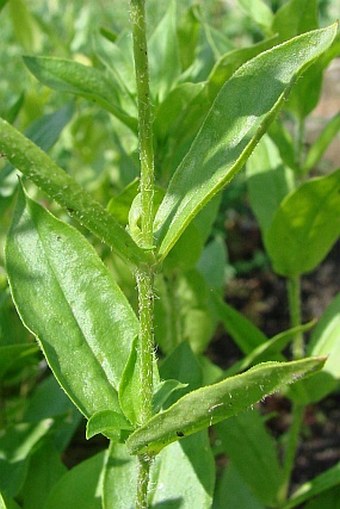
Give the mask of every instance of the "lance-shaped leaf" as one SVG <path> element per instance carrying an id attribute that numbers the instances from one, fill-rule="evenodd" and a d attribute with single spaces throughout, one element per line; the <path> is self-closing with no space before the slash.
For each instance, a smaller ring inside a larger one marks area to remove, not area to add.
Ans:
<path id="1" fill-rule="evenodd" d="M 200 388 L 184 396 L 169 408 L 150 419 L 147 423 L 132 434 L 126 442 L 132 454 L 147 452 L 152 453 L 157 453 L 164 447 L 172 442 L 208 427 L 227 418 L 237 414 L 251 405 L 262 399 L 267 395 L 281 389 L 286 385 L 295 381 L 310 372 L 321 369 L 326 359 L 321 357 L 313 357 L 290 362 L 269 362 L 258 365 L 244 373 L 226 379 L 218 383 Z"/>
<path id="2" fill-rule="evenodd" d="M 96 102 L 105 109 L 110 112 L 135 132 L 137 129 L 137 120 L 129 116 L 121 109 L 114 85 L 108 78 L 105 73 L 97 69 L 69 60 L 51 57 L 38 57 L 24 56 L 24 62 L 28 68 L 36 78 L 44 84 L 56 90 L 77 95 Z"/>
<path id="3" fill-rule="evenodd" d="M 72 118 L 74 112 L 74 108 L 72 103 L 64 105 L 64 107 L 52 113 L 42 116 L 29 125 L 25 132 L 25 136 L 34 142 L 39 147 L 46 152 L 55 144 L 64 128 Z M 12 186 L 4 186 L 3 182 L 14 169 L 12 165 L 9 163 L 1 170 L 0 177 L 0 184 L 2 184 L 2 189 L 0 189 L 0 195 L 5 196 L 12 194 L 14 188 L 17 184 L 17 180 L 15 180 Z"/>
<path id="4" fill-rule="evenodd" d="M 100 239 L 106 243 L 118 254 L 124 259 L 136 263 L 146 258 L 145 254 L 135 243 L 123 227 L 87 192 L 71 177 L 61 168 L 51 160 L 49 156 L 8 123 L 0 118 L 0 153 L 6 156 L 9 161 L 52 198 L 62 206 L 66 208 L 68 212 Z"/>
<path id="5" fill-rule="evenodd" d="M 173 246 L 187 226 L 203 206 L 240 171 L 255 146 L 268 127 L 287 96 L 298 74 L 330 46 L 335 36 L 337 26 L 333 25 L 327 28 L 310 32 L 285 43 L 263 53 L 243 65 L 221 89 L 189 151 L 175 172 L 155 219 L 155 228 L 160 258 L 164 258 Z"/>
<path id="6" fill-rule="evenodd" d="M 265 235 L 265 244 L 274 266 L 275 271 L 281 275 L 288 276 L 295 276 L 313 270 L 323 259 L 339 236 L 340 230 L 340 202 L 339 198 L 340 186 L 340 169 L 327 176 L 313 179 L 301 185 L 298 189 L 287 196 L 281 203 L 275 214 L 271 224 Z"/>
<path id="7" fill-rule="evenodd" d="M 89 417 L 94 413 L 108 408 L 120 413 L 117 393 L 120 379 L 129 356 L 132 342 L 138 331 L 138 321 L 127 300 L 94 250 L 82 235 L 72 227 L 55 218 L 43 208 L 25 197 L 21 191 L 18 201 L 13 222 L 8 236 L 6 248 L 6 261 L 9 280 L 14 301 L 22 320 L 26 326 L 37 338 L 55 376 L 65 391 L 85 416 Z"/>

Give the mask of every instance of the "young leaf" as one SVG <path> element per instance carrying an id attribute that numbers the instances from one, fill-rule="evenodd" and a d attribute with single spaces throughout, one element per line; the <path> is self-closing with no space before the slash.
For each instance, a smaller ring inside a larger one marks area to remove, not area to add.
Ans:
<path id="1" fill-rule="evenodd" d="M 44 509 L 73 509 L 80 506 L 83 509 L 102 509 L 100 485 L 100 477 L 104 462 L 104 453 L 102 452 L 84 461 L 69 471 L 60 478 L 59 482 L 54 485 L 45 502 Z"/>
<path id="2" fill-rule="evenodd" d="M 170 379 L 161 381 L 155 391 L 153 398 L 153 412 L 158 413 L 168 402 L 169 398 L 172 394 L 178 390 L 186 388 L 189 384 L 184 384 L 174 379 Z"/>
<path id="3" fill-rule="evenodd" d="M 184 396 L 169 408 L 150 419 L 145 425 L 138 429 L 128 438 L 127 443 L 129 449 L 132 454 L 148 453 L 155 454 L 172 442 L 208 427 L 227 418 L 237 414 L 271 393 L 282 389 L 285 385 L 293 382 L 309 373 L 320 369 L 325 362 L 325 358 L 307 358 L 302 360 L 283 363 L 271 362 L 260 364 L 242 374 L 228 378 L 218 383 L 198 389 Z"/>
<path id="4" fill-rule="evenodd" d="M 25 56 L 24 61 L 27 67 L 37 79 L 47 86 L 56 90 L 77 95 L 96 102 L 105 109 L 114 115 L 126 125 L 136 132 L 137 128 L 137 121 L 125 113 L 121 108 L 113 85 L 103 71 L 69 60 L 52 57 L 37 57 Z"/>
<path id="5" fill-rule="evenodd" d="M 131 349 L 129 358 L 126 364 L 120 381 L 118 394 L 120 406 L 124 414 L 129 420 L 129 421 L 135 425 L 138 423 L 138 419 L 141 414 L 143 402 L 140 397 L 142 380 L 141 375 L 141 368 L 139 352 L 137 345 L 137 338 L 135 338 Z"/>
<path id="6" fill-rule="evenodd" d="M 50 157 L 8 123 L 0 118 L 0 152 L 16 167 L 52 198 L 68 210 L 68 212 L 100 239 L 105 242 L 123 258 L 134 263 L 139 263 L 142 259 L 146 260 L 147 256 L 135 243 L 124 229 L 118 223 L 100 204 L 63 170 L 49 158 Z"/>
<path id="7" fill-rule="evenodd" d="M 83 414 L 88 417 L 94 413 L 109 408 L 120 413 L 117 394 L 119 383 L 130 352 L 132 342 L 138 331 L 138 321 L 128 302 L 91 246 L 79 232 L 72 227 L 58 220 L 38 205 L 24 196 L 21 191 L 18 201 L 12 226 L 8 235 L 6 250 L 7 271 L 14 301 L 24 324 L 36 335 L 53 372 L 61 385 Z"/>
<path id="8" fill-rule="evenodd" d="M 266 429 L 263 419 L 257 409 L 240 413 L 242 414 L 232 417 L 216 426 L 216 431 L 219 438 L 222 442 L 223 451 L 227 454 L 228 458 L 237 469 L 242 478 L 261 502 L 270 507 L 275 507 L 277 495 L 283 478 L 283 472 L 278 460 L 276 444 L 273 438 Z"/>
<path id="9" fill-rule="evenodd" d="M 265 52 L 243 65 L 223 87 L 217 97 L 188 153 L 175 172 L 155 218 L 155 230 L 160 260 L 165 257 L 188 225 L 203 206 L 240 170 L 286 98 L 299 72 L 304 69 L 330 46 L 336 34 L 336 24 L 330 27 L 305 34 Z"/>
<path id="10" fill-rule="evenodd" d="M 295 276 L 312 270 L 321 262 L 337 239 L 340 231 L 340 203 L 339 199 L 340 183 L 340 169 L 327 176 L 313 179 L 303 184 L 295 191 L 287 196 L 280 205 L 264 238 L 266 247 L 276 272 L 285 276 Z"/>
<path id="11" fill-rule="evenodd" d="M 88 421 L 86 427 L 86 438 L 89 439 L 98 434 L 101 433 L 106 436 L 112 441 L 116 442 L 119 441 L 120 437 L 121 430 L 128 430 L 132 429 L 131 423 L 129 423 L 121 413 L 118 413 L 111 410 L 102 410 L 92 415 Z"/>

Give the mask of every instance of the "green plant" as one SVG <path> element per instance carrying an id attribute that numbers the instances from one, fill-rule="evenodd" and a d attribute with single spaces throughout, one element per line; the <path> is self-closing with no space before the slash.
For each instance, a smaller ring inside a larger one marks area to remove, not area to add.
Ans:
<path id="1" fill-rule="evenodd" d="M 26 67 L 44 84 L 63 93 L 70 93 L 95 102 L 115 118 L 117 150 L 130 169 L 128 184 L 104 207 L 42 150 L 50 148 L 74 112 L 71 106 L 59 114 L 59 129 L 54 116 L 55 137 L 47 143 L 35 138 L 41 149 L 28 138 L 37 136 L 36 124 L 25 137 L 7 121 L 0 119 L 0 151 L 22 174 L 17 201 L 6 243 L 6 269 L 13 300 L 24 325 L 35 335 L 55 378 L 87 421 L 87 438 L 101 433 L 111 440 L 108 450 L 93 457 L 66 473 L 59 457 L 79 422 L 79 415 L 59 393 L 52 378 L 47 380 L 28 407 L 21 410 L 23 423 L 14 422 L 2 436 L 4 474 L 0 474 L 3 507 L 70 507 L 76 504 L 86 507 L 221 507 L 225 489 L 245 497 L 244 507 L 294 507 L 298 502 L 340 484 L 336 469 L 317 479 L 308 493 L 289 498 L 288 487 L 304 405 L 316 377 L 323 377 L 323 395 L 334 389 L 339 372 L 332 370 L 301 381 L 287 390 L 288 385 L 318 370 L 326 362 L 323 329 L 336 319 L 336 311 L 329 310 L 309 346 L 310 357 L 304 357 L 301 335 L 311 325 L 303 326 L 299 316 L 298 276 L 318 264 L 334 242 L 340 230 L 336 212 L 339 172 L 304 184 L 282 202 L 287 186 L 282 174 L 275 208 L 268 203 L 253 179 L 249 177 L 252 199 L 275 270 L 289 278 L 292 329 L 270 339 L 222 300 L 224 252 L 218 237 L 206 246 L 219 205 L 220 192 L 241 169 L 255 149 L 247 171 L 256 173 L 269 158 L 265 186 L 269 185 L 280 154 L 294 155 L 292 141 L 286 154 L 284 123 L 271 124 L 281 108 L 289 106 L 297 113 L 299 134 L 313 100 L 302 101 L 307 81 L 316 79 L 339 48 L 335 25 L 318 30 L 312 18 L 287 25 L 291 10 L 306 3 L 292 0 L 274 15 L 261 0 L 255 19 L 268 38 L 246 48 L 231 49 L 229 40 L 217 34 L 204 20 L 197 6 L 190 7 L 183 22 L 177 26 L 173 0 L 147 43 L 143 0 L 130 0 L 133 45 L 128 34 L 117 35 L 105 29 L 93 38 L 97 68 L 74 61 L 47 57 L 25 56 Z M 272 393 L 283 389 L 296 403 L 293 425 L 288 433 L 283 467 L 258 410 L 242 412 Z M 219 320 L 223 322 L 244 353 L 244 358 L 225 373 L 202 355 Z M 38 354 L 35 345 L 21 342 L 16 345 L 2 345 L 2 376 L 29 376 L 21 370 Z M 59 220 L 26 195 L 30 180 L 92 234 L 87 239 L 64 218 Z M 215 467 L 207 429 L 214 424 L 232 463 L 214 495 Z M 301 138 L 292 165 L 301 175 L 316 162 L 331 135 L 325 134 L 301 163 Z M 303 203 L 301 197 L 314 205 L 307 215 L 304 207 L 298 227 L 288 229 L 295 234 L 287 251 L 284 232 L 293 202 Z M 119 142 L 125 139 L 138 141 L 140 168 L 138 181 L 134 180 L 135 161 Z M 38 490 L 43 477 L 42 462 L 52 473 L 44 500 Z M 300 255 L 298 240 L 303 234 L 310 245 L 310 257 Z M 58 409 L 43 407 L 43 394 L 52 394 Z M 281 351 L 293 339 L 293 360 L 288 362 Z M 89 242 L 100 250 L 119 282 L 120 287 Z M 157 342 L 164 357 L 158 364 L 154 351 Z M 266 444 L 265 450 L 248 453 L 256 443 Z M 255 16 L 249 2 L 241 1 L 242 6 Z M 317 218 L 315 230 L 310 231 L 310 217 Z M 107 245 L 113 253 L 106 253 L 96 239 Z M 45 130 L 52 117 L 39 120 Z M 14 171 L 9 165 L 2 170 L 7 177 Z M 269 130 L 278 147 L 264 134 Z M 217 264 L 213 267 L 207 262 L 212 255 Z M 326 336 L 336 349 L 340 343 Z M 327 237 L 320 237 L 320 227 Z"/>

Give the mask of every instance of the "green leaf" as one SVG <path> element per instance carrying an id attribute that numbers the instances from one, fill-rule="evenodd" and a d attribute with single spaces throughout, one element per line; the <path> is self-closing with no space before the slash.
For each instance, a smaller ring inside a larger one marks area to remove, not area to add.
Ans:
<path id="1" fill-rule="evenodd" d="M 258 25 L 264 27 L 268 32 L 268 30 L 272 23 L 273 19 L 273 14 L 271 10 L 263 0 L 237 0 L 241 6 L 245 11 Z"/>
<path id="2" fill-rule="evenodd" d="M 338 486 L 329 490 L 314 498 L 305 505 L 303 509 L 320 509 L 318 508 L 327 509 L 340 509 L 340 486 Z"/>
<path id="3" fill-rule="evenodd" d="M 132 345 L 129 358 L 126 364 L 120 381 L 118 394 L 120 406 L 124 414 L 134 425 L 138 423 L 138 419 L 142 412 L 142 407 L 143 403 L 140 397 L 141 391 L 141 384 L 143 383 L 141 373 L 141 363 L 138 346 L 138 335 Z"/>
<path id="4" fill-rule="evenodd" d="M 273 438 L 268 432 L 265 427 L 264 421 L 257 409 L 244 412 L 217 425 L 216 429 L 218 436 L 222 443 L 223 451 L 227 454 L 228 458 L 236 468 L 238 472 L 251 490 L 262 503 L 271 507 L 275 506 L 276 498 L 282 482 L 283 473 L 278 461 L 276 444 Z"/>
<path id="5" fill-rule="evenodd" d="M 103 467 L 104 459 L 104 453 L 100 453 L 84 461 L 65 474 L 53 488 L 47 498 L 44 509 L 73 509 L 80 506 L 83 509 L 102 509 L 100 488 L 100 475 Z"/>
<path id="6" fill-rule="evenodd" d="M 159 150 L 164 150 L 162 145 L 163 145 L 168 137 L 175 137 L 179 128 L 182 133 L 181 121 L 183 121 L 186 113 L 190 112 L 190 107 L 195 99 L 204 88 L 204 83 L 181 83 L 171 90 L 165 99 L 157 108 L 155 112 L 154 128 L 155 136 L 159 146 Z M 160 157 L 164 157 L 162 153 Z"/>
<path id="7" fill-rule="evenodd" d="M 105 73 L 97 69 L 69 60 L 52 57 L 40 57 L 24 56 L 24 62 L 33 75 L 40 81 L 47 86 L 58 91 L 74 94 L 98 103 L 102 107 L 111 113 L 115 116 L 135 132 L 137 128 L 137 121 L 122 110 L 115 89 Z"/>
<path id="8" fill-rule="evenodd" d="M 113 441 L 119 441 L 120 437 L 121 430 L 128 430 L 133 429 L 131 425 L 125 418 L 121 413 L 118 413 L 111 410 L 105 410 L 97 412 L 91 416 L 87 423 L 86 428 L 86 438 L 89 439 L 98 434 L 101 433 L 106 436 Z"/>
<path id="9" fill-rule="evenodd" d="M 218 296 L 214 295 L 213 294 L 214 304 L 219 317 L 225 329 L 231 336 L 244 354 L 249 354 L 256 348 L 265 343 L 268 339 L 254 324 L 243 315 L 225 302 Z"/>
<path id="10" fill-rule="evenodd" d="M 295 338 L 297 333 L 304 333 L 310 330 L 315 325 L 315 321 L 310 322 L 284 331 L 276 335 L 258 346 L 245 357 L 239 361 L 236 362 L 224 372 L 224 376 L 230 376 L 243 371 L 260 362 L 271 360 L 281 360 L 284 358 L 281 354 L 282 350 Z M 323 373 L 317 373 L 316 375 L 305 381 L 307 382 L 313 380 Z M 293 388 L 303 381 L 295 383 L 292 387 Z"/>
<path id="11" fill-rule="evenodd" d="M 215 465 L 210 446 L 207 432 L 202 432 L 190 437 L 180 443 L 174 443 L 160 453 L 155 460 L 155 464 L 151 474 L 151 486 L 155 484 L 157 485 L 155 492 L 151 493 L 152 507 L 157 508 L 171 509 L 177 507 L 181 509 L 191 509 L 195 507 L 202 509 L 211 509 L 211 504 L 215 481 Z"/>
<path id="12" fill-rule="evenodd" d="M 26 479 L 20 494 L 20 498 L 23 502 L 24 509 L 43 509 L 47 496 L 52 488 L 67 471 L 66 466 L 61 462 L 60 454 L 56 449 L 53 442 L 49 441 L 31 455 Z"/>
<path id="13" fill-rule="evenodd" d="M 218 235 L 206 245 L 197 264 L 197 268 L 199 272 L 204 278 L 209 288 L 219 291 L 224 288 L 226 277 L 225 271 L 227 260 L 225 240 L 222 235 Z"/>
<path id="14" fill-rule="evenodd" d="M 193 269 L 198 262 L 204 246 L 211 232 L 212 226 L 217 216 L 221 200 L 221 195 L 219 194 L 211 200 L 203 210 L 199 212 L 179 239 L 177 243 L 169 254 L 163 265 L 165 272 L 179 269 L 186 270 Z"/>
<path id="15" fill-rule="evenodd" d="M 0 440 L 0 448 L 1 452 L 0 465 L 0 492 L 10 497 L 15 496 L 19 493 L 26 476 L 28 464 L 28 460 L 34 448 L 39 442 L 49 431 L 53 422 L 50 418 L 36 423 L 21 423 L 14 426 L 9 426 L 6 430 L 1 433 Z"/>
<path id="16" fill-rule="evenodd" d="M 300 78 L 293 90 L 286 104 L 286 108 L 290 110 L 301 120 L 305 119 L 314 109 L 318 104 L 322 88 L 323 73 L 325 65 L 321 60 L 316 62 L 307 69 Z"/>
<path id="17" fill-rule="evenodd" d="M 196 506 L 202 509 L 210 509 L 215 478 L 214 471 L 214 462 L 209 443 L 207 433 L 200 433 L 181 442 L 172 444 L 161 452 L 155 459 L 151 467 L 150 482 L 149 505 L 150 509 L 191 509 Z M 137 481 L 137 459 L 129 454 L 125 445 L 113 444 L 110 448 L 105 470 L 103 486 L 103 509 L 132 509 L 135 505 L 135 488 Z"/>
<path id="18" fill-rule="evenodd" d="M 94 250 L 82 235 L 72 227 L 58 220 L 34 202 L 25 198 L 21 191 L 13 222 L 7 239 L 6 254 L 8 276 L 14 301 L 23 322 L 37 337 L 54 375 L 72 400 L 86 417 L 100 410 L 111 409 L 119 412 L 117 391 L 124 367 L 128 359 L 133 339 L 138 332 L 138 321 L 127 300 Z"/>
<path id="19" fill-rule="evenodd" d="M 294 188 L 294 174 L 290 169 L 283 165 L 279 152 L 275 145 L 269 137 L 265 135 L 260 142 L 251 155 L 247 163 L 247 184 L 250 202 L 252 209 L 261 228 L 263 235 L 267 230 L 271 224 L 276 211 L 284 197 Z"/>
<path id="20" fill-rule="evenodd" d="M 3 7 L 7 4 L 8 0 L 0 0 L 0 11 L 1 11 Z"/>
<path id="21" fill-rule="evenodd" d="M 200 30 L 200 26 L 198 8 L 198 3 L 189 7 L 181 17 L 177 30 L 179 50 L 179 54 L 181 62 L 182 70 L 186 70 L 193 62 L 195 57 L 195 51 L 198 43 Z"/>
<path id="22" fill-rule="evenodd" d="M 339 199 L 340 181 L 340 169 L 327 176 L 313 179 L 301 185 L 298 189 L 287 196 L 281 203 L 265 236 L 265 245 L 276 272 L 281 275 L 288 276 L 295 276 L 313 270 L 325 257 L 338 237 L 340 230 L 340 203 Z"/>
<path id="23" fill-rule="evenodd" d="M 110 72 L 110 77 L 111 87 L 115 89 L 116 98 L 124 112 L 133 117 L 137 117 L 136 86 L 134 76 L 132 40 L 132 34 L 124 32 L 120 34 L 118 38 L 114 41 L 102 36 L 102 29 L 101 32 L 94 35 L 94 48 L 96 57 L 100 59 L 103 64 Z"/>
<path id="24" fill-rule="evenodd" d="M 160 260 L 165 257 L 188 225 L 203 206 L 239 172 L 284 101 L 300 72 L 330 46 L 335 36 L 336 25 L 323 29 L 305 34 L 265 52 L 243 65 L 222 88 L 215 101 L 189 151 L 175 172 L 155 218 L 155 230 Z"/>
<path id="25" fill-rule="evenodd" d="M 340 461 L 337 464 L 313 479 L 304 484 L 294 492 L 289 501 L 284 505 L 284 509 L 292 509 L 299 506 L 306 501 L 330 489 L 339 485 L 340 481 Z"/>
<path id="26" fill-rule="evenodd" d="M 73 116 L 74 110 L 73 104 L 67 104 L 62 108 L 50 114 L 44 115 L 33 122 L 25 131 L 25 136 L 34 142 L 39 147 L 46 152 L 55 144 L 64 128 L 69 122 Z M 1 170 L 0 177 L 1 186 L 0 191 L 0 196 L 7 196 L 12 195 L 13 191 L 18 183 L 16 178 L 8 183 L 5 181 L 15 168 L 9 163 Z"/>
<path id="27" fill-rule="evenodd" d="M 154 97 L 160 102 L 165 98 L 167 94 L 174 85 L 176 78 L 180 75 L 181 68 L 178 47 L 178 43 L 176 27 L 176 4 L 175 0 L 170 0 L 168 8 L 163 18 L 152 35 L 149 41 L 149 50 L 150 84 L 151 91 Z"/>
<path id="28" fill-rule="evenodd" d="M 340 356 L 340 294 L 338 294 L 326 309 L 312 334 L 307 347 L 307 355 L 325 355 L 327 358 L 323 371 L 308 379 L 300 381 L 290 388 L 287 395 L 299 403 L 305 405 L 317 402 L 324 398 L 331 393 L 337 388 L 340 377 L 339 354 Z"/>
<path id="29" fill-rule="evenodd" d="M 9 3 L 9 12 L 16 38 L 20 45 L 27 51 L 38 52 L 41 50 L 42 40 L 42 35 L 38 23 L 31 13 L 29 8 L 24 0 L 11 0 Z"/>
<path id="30" fill-rule="evenodd" d="M 202 383 L 202 370 L 197 358 L 187 342 L 182 342 L 177 347 L 161 364 L 160 369 L 160 375 L 163 380 L 176 380 L 182 384 L 183 384 L 183 388 L 177 391 L 170 400 L 171 404 L 178 400 L 182 396 L 190 391 L 198 388 Z"/>
<path id="31" fill-rule="evenodd" d="M 24 103 L 25 98 L 25 94 L 22 92 L 19 96 L 14 98 L 14 100 L 12 100 L 10 104 L 6 105 L 5 109 L 1 111 L 1 117 L 3 117 L 6 121 L 10 123 L 14 123 Z M 1 10 L 1 6 L 0 4 L 0 8 Z"/>
<path id="32" fill-rule="evenodd" d="M 317 0 L 290 0 L 283 5 L 275 14 L 272 25 L 272 31 L 279 34 L 281 40 L 286 40 L 297 35 L 314 29 L 318 27 L 317 12 Z"/>
<path id="33" fill-rule="evenodd" d="M 340 113 L 338 113 L 329 121 L 309 150 L 304 163 L 303 168 L 303 172 L 306 173 L 315 167 L 321 159 L 324 153 L 329 145 L 340 130 Z"/>
<path id="34" fill-rule="evenodd" d="M 125 509 L 131 509 L 135 507 L 138 466 L 137 458 L 133 457 L 129 454 L 125 445 L 116 443 L 111 443 L 107 454 L 104 468 L 103 481 L 102 505 L 103 509 L 110 509 L 114 508 Z"/>
<path id="35" fill-rule="evenodd" d="M 216 63 L 209 76 L 207 84 L 209 95 L 209 97 L 213 100 L 223 85 L 239 67 L 262 52 L 273 47 L 274 44 L 278 42 L 276 36 L 274 36 L 247 47 L 234 49 L 221 56 L 219 60 Z"/>
<path id="36" fill-rule="evenodd" d="M 325 358 L 308 358 L 302 360 L 284 363 L 271 362 L 260 364 L 242 374 L 228 378 L 218 383 L 198 389 L 184 396 L 169 408 L 153 417 L 143 426 L 130 435 L 127 444 L 131 454 L 138 454 L 146 452 L 154 454 L 158 452 L 167 445 L 183 437 L 199 431 L 236 414 L 262 399 L 267 395 L 281 389 L 286 385 L 295 381 L 310 372 L 320 369 L 325 362 Z"/>
<path id="37" fill-rule="evenodd" d="M 189 384 L 184 384 L 178 381 L 179 380 L 169 379 L 160 382 L 158 386 L 156 387 L 155 392 L 153 398 L 153 412 L 157 414 L 160 410 L 165 408 L 170 396 L 176 391 L 187 387 Z"/>
<path id="38" fill-rule="evenodd" d="M 296 158 L 295 153 L 294 141 L 291 134 L 279 117 L 278 119 L 271 124 L 268 130 L 268 133 L 270 137 L 274 142 L 276 146 L 279 151 L 282 161 L 289 167 L 295 170 L 298 170 Z"/>
<path id="39" fill-rule="evenodd" d="M 234 509 L 239 506 L 243 509 L 266 509 L 257 499 L 244 481 L 234 465 L 230 463 L 224 472 L 221 478 L 217 480 L 217 488 L 215 494 L 213 509 Z"/>
<path id="40" fill-rule="evenodd" d="M 20 507 L 14 500 L 4 496 L 0 492 L 0 509 L 21 509 Z M 0 3 L 0 10 L 1 8 L 1 1 Z"/>
<path id="41" fill-rule="evenodd" d="M 49 158 L 49 156 L 4 120 L 0 119 L 0 152 L 16 167 L 52 198 L 68 210 L 68 212 L 100 239 L 105 242 L 124 259 L 138 264 L 142 259 L 146 260 L 147 256 L 133 241 L 129 235 L 107 211 L 64 171 Z"/>
<path id="42" fill-rule="evenodd" d="M 34 423 L 49 418 L 53 418 L 54 422 L 51 429 L 53 433 L 54 443 L 57 449 L 61 452 L 65 450 L 71 440 L 83 417 L 64 392 L 60 390 L 60 386 L 51 374 L 37 385 L 27 404 L 23 417 L 24 422 L 29 422 Z"/>
<path id="43" fill-rule="evenodd" d="M 35 344 L 31 344 L 23 343 L 25 344 L 20 344 L 0 346 L 0 380 L 4 378 L 4 377 L 8 371 L 15 371 L 24 367 L 30 362 L 30 357 L 35 357 L 38 350 L 38 348 Z"/>
<path id="44" fill-rule="evenodd" d="M 308 353 L 311 355 L 327 355 L 328 357 L 324 369 L 324 371 L 330 374 L 340 380 L 340 368 L 339 364 L 340 352 L 340 292 L 332 301 L 323 314 L 312 335 L 308 344 Z"/>

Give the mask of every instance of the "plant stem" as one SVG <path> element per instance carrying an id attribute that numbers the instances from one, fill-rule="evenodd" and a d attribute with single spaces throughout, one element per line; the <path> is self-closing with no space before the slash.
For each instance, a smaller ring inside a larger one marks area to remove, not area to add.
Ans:
<path id="1" fill-rule="evenodd" d="M 139 149 L 141 170 L 140 175 L 141 221 L 141 234 L 140 243 L 142 248 L 153 251 L 153 214 L 154 192 L 154 160 L 149 80 L 145 14 L 145 0 L 130 0 L 130 4 L 137 92 Z M 139 266 L 136 276 L 138 296 L 140 329 L 138 346 L 141 371 L 140 397 L 142 402 L 142 410 L 138 420 L 142 426 L 152 415 L 153 377 L 154 345 L 153 325 L 154 319 L 154 278 L 152 263 Z M 147 455 L 138 456 L 139 466 L 136 503 L 136 509 L 148 509 L 148 493 L 149 475 L 152 458 Z"/>
<path id="2" fill-rule="evenodd" d="M 287 280 L 288 289 L 288 297 L 290 316 L 291 326 L 296 327 L 301 325 L 301 287 L 300 276 L 293 276 Z M 297 333 L 294 338 L 292 347 L 293 353 L 293 358 L 296 360 L 304 356 L 304 350 L 303 337 L 302 333 Z"/>
<path id="3" fill-rule="evenodd" d="M 154 190 L 154 159 L 151 110 L 149 82 L 148 60 L 146 34 L 145 11 L 145 0 L 130 0 L 133 35 L 133 40 L 135 67 L 137 89 L 139 132 L 139 146 L 141 169 L 140 182 L 141 204 L 141 219 L 142 241 L 143 247 L 151 249 L 153 244 L 153 212 Z"/>
<path id="4" fill-rule="evenodd" d="M 292 422 L 286 436 L 286 443 L 283 470 L 283 480 L 279 497 L 280 502 L 284 504 L 287 498 L 292 471 L 294 467 L 295 458 L 302 424 L 304 415 L 304 405 L 299 404 L 294 402 L 292 409 Z M 290 317 L 291 327 L 298 327 L 301 323 L 301 284 L 300 275 L 289 277 L 287 283 L 288 297 Z M 292 347 L 292 353 L 295 360 L 304 357 L 303 334 L 299 332 L 295 334 Z"/>
<path id="5" fill-rule="evenodd" d="M 287 499 L 291 476 L 294 465 L 297 450 L 301 427 L 303 422 L 304 412 L 304 406 L 294 403 L 292 410 L 292 423 L 289 430 L 287 434 L 287 439 L 285 451 L 285 455 L 283 469 L 283 480 L 281 490 L 279 496 L 280 501 L 283 505 Z"/>

